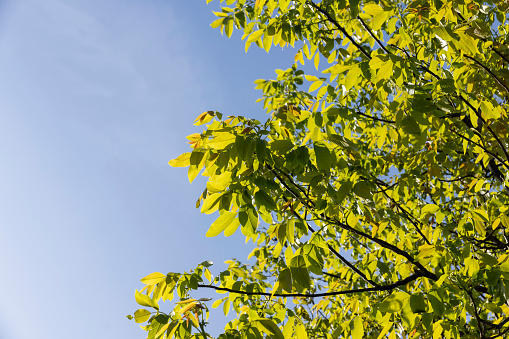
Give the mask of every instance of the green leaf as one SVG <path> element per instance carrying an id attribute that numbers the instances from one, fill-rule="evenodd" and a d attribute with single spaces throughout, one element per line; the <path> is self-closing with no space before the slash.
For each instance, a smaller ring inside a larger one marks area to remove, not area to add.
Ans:
<path id="1" fill-rule="evenodd" d="M 269 146 L 272 151 L 277 153 L 282 154 L 286 153 L 291 150 L 294 146 L 293 142 L 289 140 L 283 139 L 285 140 L 275 140 L 270 143 Z"/>
<path id="2" fill-rule="evenodd" d="M 275 339 L 284 339 L 283 335 L 281 331 L 277 325 L 270 319 L 259 319 L 254 322 L 261 325 L 262 326 L 257 326 L 261 331 L 267 334 L 270 338 Z"/>
<path id="3" fill-rule="evenodd" d="M 257 158 L 260 163 L 263 163 L 265 159 L 266 148 L 266 144 L 265 140 L 261 139 L 257 139 L 255 144 L 256 154 Z"/>
<path id="4" fill-rule="evenodd" d="M 339 202 L 343 201 L 348 194 L 351 190 L 353 186 L 353 182 L 349 181 L 347 181 L 343 183 L 337 192 L 337 193 L 336 197 Z"/>
<path id="5" fill-rule="evenodd" d="M 148 296 L 139 292 L 136 289 L 135 294 L 135 299 L 138 304 L 142 306 L 152 307 L 156 309 L 157 310 L 159 309 L 159 305 L 153 300 Z"/>
<path id="6" fill-rule="evenodd" d="M 320 171 L 328 173 L 330 171 L 332 164 L 332 158 L 331 153 L 329 149 L 325 143 L 321 142 L 316 142 L 312 145 L 314 145 L 314 149 L 316 157 L 316 160 L 317 166 Z"/>
<path id="7" fill-rule="evenodd" d="M 148 321 L 151 316 L 151 312 L 145 309 L 138 309 L 134 314 L 134 318 L 136 323 L 142 323 Z"/>
<path id="8" fill-rule="evenodd" d="M 257 205 L 266 207 L 269 211 L 273 211 L 277 210 L 277 206 L 272 197 L 267 193 L 264 191 L 260 190 L 255 193 L 255 200 Z"/>
<path id="9" fill-rule="evenodd" d="M 297 255 L 292 257 L 290 264 L 290 268 L 293 281 L 295 282 L 304 288 L 310 288 L 310 278 L 309 274 L 304 257 L 301 255 Z"/>
<path id="10" fill-rule="evenodd" d="M 291 273 L 290 269 L 286 268 L 280 272 L 279 275 L 278 279 L 280 287 L 285 291 L 291 293 L 292 291 L 292 280 Z"/>
<path id="11" fill-rule="evenodd" d="M 433 313 L 437 316 L 439 316 L 439 317 L 443 315 L 445 311 L 445 306 L 443 301 L 439 299 L 434 295 L 432 294 L 428 294 L 428 300 L 431 304 L 433 309 Z"/>
<path id="12" fill-rule="evenodd" d="M 407 117 L 404 117 L 401 123 L 401 125 L 406 133 L 418 135 L 422 133 L 419 126 L 413 117 L 409 116 L 405 116 Z"/>
<path id="13" fill-rule="evenodd" d="M 370 199 L 372 198 L 371 189 L 369 182 L 365 181 L 361 181 L 357 183 L 356 183 L 354 187 L 353 188 L 354 193 L 358 196 L 365 199 Z"/>
<path id="14" fill-rule="evenodd" d="M 207 260 L 202 262 L 201 261 L 200 265 L 203 266 L 207 268 L 212 266 L 213 264 L 213 262 L 209 260 Z"/>
<path id="15" fill-rule="evenodd" d="M 452 93 L 456 92 L 455 84 L 453 79 L 440 79 L 438 82 L 442 91 L 446 93 Z"/>
<path id="16" fill-rule="evenodd" d="M 498 264 L 498 262 L 497 258 L 489 254 L 481 252 L 478 252 L 478 255 L 482 258 L 480 258 L 482 263 L 486 264 L 484 265 L 494 266 Z"/>
<path id="17" fill-rule="evenodd" d="M 424 298 L 424 294 L 420 293 L 416 294 L 414 294 L 410 296 L 410 306 L 413 313 L 421 313 L 426 312 L 426 303 Z"/>
<path id="18" fill-rule="evenodd" d="M 218 235 L 226 229 L 232 222 L 236 217 L 238 213 L 234 212 L 224 211 L 212 224 L 206 234 L 207 237 L 214 237 Z"/>
<path id="19" fill-rule="evenodd" d="M 400 291 L 402 292 L 395 292 L 381 302 L 378 307 L 380 311 L 385 312 L 391 313 L 400 312 L 408 301 L 410 297 L 409 293 L 404 292 Z"/>

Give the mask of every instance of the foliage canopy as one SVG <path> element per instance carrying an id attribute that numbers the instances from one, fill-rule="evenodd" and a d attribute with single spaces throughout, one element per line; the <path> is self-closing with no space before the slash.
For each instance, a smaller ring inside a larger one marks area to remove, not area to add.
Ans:
<path id="1" fill-rule="evenodd" d="M 235 312 L 236 318 L 227 324 L 221 338 L 498 338 L 509 334 L 509 162 L 508 145 L 509 118 L 507 114 L 509 65 L 507 2 L 468 0 L 365 0 L 297 0 L 226 0 L 212 25 L 230 38 L 234 29 L 242 30 L 247 49 L 252 44 L 269 51 L 272 46 L 296 46 L 295 64 L 287 70 L 276 70 L 276 80 L 255 80 L 256 88 L 263 90 L 263 104 L 269 116 L 265 122 L 208 111 L 196 118 L 196 125 L 206 126 L 203 132 L 188 136 L 191 151 L 171 161 L 169 165 L 187 167 L 190 182 L 201 172 L 209 180 L 197 203 L 202 213 L 219 213 L 205 235 L 209 237 L 240 231 L 257 245 L 249 256 L 257 259 L 253 266 L 230 260 L 228 269 L 213 278 L 206 261 L 188 273 L 154 273 L 142 279 L 146 287 L 135 295 L 138 303 L 148 308 L 134 312 L 135 322 L 144 323 L 149 338 L 206 338 L 207 301 L 192 299 L 193 291 L 205 287 L 224 294 L 212 306 Z M 169 313 L 160 312 L 158 302 L 173 299 L 175 295 L 180 299 Z M 309 61 L 314 67 L 300 67 Z"/>

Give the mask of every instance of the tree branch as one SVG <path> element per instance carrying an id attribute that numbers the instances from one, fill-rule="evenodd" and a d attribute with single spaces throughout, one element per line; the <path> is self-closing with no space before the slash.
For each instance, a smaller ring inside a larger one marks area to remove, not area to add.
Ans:
<path id="1" fill-rule="evenodd" d="M 422 271 L 424 276 L 435 281 L 438 279 L 435 274 L 429 271 L 421 264 L 412 257 L 409 253 L 398 248 L 398 247 L 378 238 L 376 238 L 366 233 L 353 228 L 348 225 L 343 223 L 339 221 L 326 216 L 322 216 L 323 219 L 328 222 L 336 225 L 343 229 L 360 236 L 372 241 L 377 244 L 384 248 L 388 249 L 402 256 L 408 260 L 412 264 Z"/>
<path id="2" fill-rule="evenodd" d="M 426 277 L 431 279 L 435 281 L 438 279 L 435 274 L 427 270 L 423 265 L 418 262 L 407 252 L 381 239 L 372 236 L 364 232 L 357 230 L 353 228 L 348 225 L 341 222 L 339 220 L 333 219 L 323 214 L 319 216 L 324 220 L 330 223 L 337 225 L 343 229 L 360 236 L 370 240 L 376 243 L 382 247 L 390 250 L 404 257 L 412 264 L 422 271 Z M 271 171 L 286 189 L 299 201 L 304 202 L 307 208 L 312 211 L 315 209 L 311 206 L 309 206 L 308 202 L 303 200 L 298 194 L 287 185 L 285 181 L 281 178 L 270 164 L 266 164 Z"/>
<path id="3" fill-rule="evenodd" d="M 213 289 L 219 291 L 224 291 L 232 293 L 236 293 L 244 295 L 248 295 L 286 297 L 306 297 L 311 298 L 333 296 L 353 293 L 374 292 L 387 291 L 392 290 L 398 287 L 403 286 L 425 275 L 421 271 L 421 273 L 412 274 L 406 278 L 394 283 L 386 285 L 368 288 L 355 289 L 349 290 L 331 292 L 319 293 L 307 293 L 280 293 L 258 292 L 252 292 L 230 289 L 232 288 L 220 287 L 212 285 L 199 284 L 197 288 L 206 288 Z"/>
<path id="4" fill-rule="evenodd" d="M 341 262 L 352 270 L 359 275 L 362 279 L 368 283 L 373 286 L 378 286 L 380 285 L 370 279 L 363 273 L 345 258 L 338 252 L 329 244 L 327 244 L 329 251 L 339 258 Z M 293 214 L 298 218 L 304 221 L 306 224 L 311 233 L 316 233 L 316 231 L 311 227 L 307 221 L 302 218 L 295 210 L 292 210 Z"/>
<path id="5" fill-rule="evenodd" d="M 495 51 L 496 54 L 498 55 L 508 63 L 509 63 L 509 59 L 506 57 L 500 52 L 496 49 L 497 48 L 492 47 L 492 50 Z"/>
<path id="6" fill-rule="evenodd" d="M 338 252 L 329 244 L 327 244 L 329 251 L 339 258 L 341 262 L 358 274 L 362 279 L 368 283 L 373 286 L 379 286 L 377 283 L 370 279 L 363 273 L 352 264 Z M 280 182 L 294 197 L 300 201 L 302 201 L 297 193 L 291 189 L 270 164 L 266 164 L 271 172 L 273 173 Z M 311 227 L 307 221 L 300 216 L 296 211 L 292 209 L 293 214 L 298 218 L 304 221 L 312 234 L 317 232 Z M 296 187 L 300 188 L 299 186 L 294 183 Z"/>

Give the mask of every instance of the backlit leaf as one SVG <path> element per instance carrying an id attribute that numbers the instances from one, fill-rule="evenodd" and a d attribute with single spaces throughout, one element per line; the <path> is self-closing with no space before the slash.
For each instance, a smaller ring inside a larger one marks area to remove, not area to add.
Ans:
<path id="1" fill-rule="evenodd" d="M 156 272 L 151 274 L 150 274 L 145 277 L 141 279 L 141 283 L 142 282 L 147 285 L 154 285 L 166 279 L 166 275 L 158 272 Z"/>
<path id="2" fill-rule="evenodd" d="M 404 292 L 400 291 L 402 292 L 395 292 L 381 302 L 378 307 L 380 311 L 385 312 L 393 313 L 396 312 L 400 312 L 408 301 L 409 301 L 410 296 L 408 293 Z"/>
<path id="3" fill-rule="evenodd" d="M 159 308 L 158 304 L 148 296 L 139 292 L 136 289 L 135 294 L 135 299 L 138 304 L 142 306 L 152 307 L 158 310 Z"/>
<path id="4" fill-rule="evenodd" d="M 134 314 L 134 316 L 135 322 L 140 323 L 146 322 L 151 316 L 151 312 L 145 309 L 138 309 Z"/>
<path id="5" fill-rule="evenodd" d="M 237 214 L 236 212 L 232 212 L 226 211 L 218 217 L 210 227 L 206 234 L 207 237 L 214 237 L 218 235 L 226 229 L 233 221 L 236 218 Z"/>

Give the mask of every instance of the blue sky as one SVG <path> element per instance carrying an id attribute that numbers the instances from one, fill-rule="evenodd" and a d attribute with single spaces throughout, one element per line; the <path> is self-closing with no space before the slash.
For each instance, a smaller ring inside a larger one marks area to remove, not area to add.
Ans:
<path id="1" fill-rule="evenodd" d="M 73 0 L 12 0 L 0 2 L 0 249 L 1 261 L 0 338 L 16 339 L 35 338 L 144 338 L 146 333 L 124 317 L 138 308 L 134 301 L 134 290 L 143 286 L 138 280 L 149 273 L 189 270 L 205 259 L 215 261 L 216 273 L 223 261 L 234 257 L 244 260 L 250 249 L 241 236 L 205 238 L 205 232 L 215 216 L 200 215 L 194 204 L 204 185 L 203 179 L 189 185 L 185 169 L 170 168 L 166 162 L 187 150 L 185 136 L 202 130 L 192 125 L 194 118 L 203 111 L 213 109 L 227 114 L 263 118 L 262 105 L 254 103 L 261 93 L 253 89 L 255 79 L 273 77 L 273 69 L 291 67 L 293 54 L 272 49 L 270 55 L 253 46 L 246 55 L 239 33 L 229 40 L 209 27 L 219 4 L 217 0 L 208 5 L 204 1 L 122 0 L 99 1 Z M 218 311 L 211 320 L 218 329 L 225 323 Z"/>

